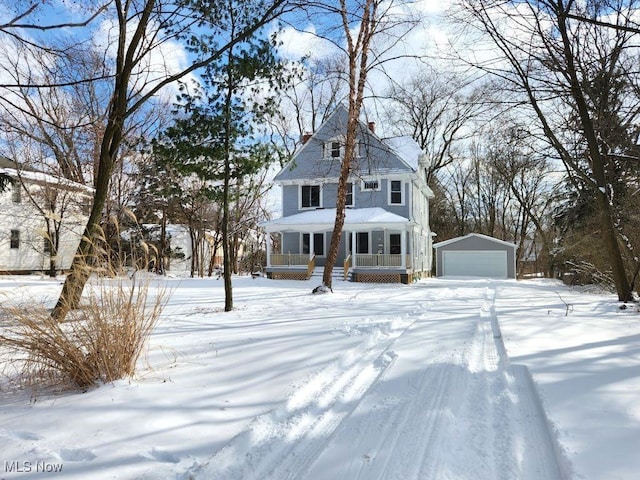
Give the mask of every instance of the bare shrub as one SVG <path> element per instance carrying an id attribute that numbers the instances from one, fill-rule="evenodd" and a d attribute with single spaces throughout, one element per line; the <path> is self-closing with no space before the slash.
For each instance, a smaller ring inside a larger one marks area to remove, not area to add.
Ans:
<path id="1" fill-rule="evenodd" d="M 133 375 L 138 361 L 158 320 L 164 305 L 165 292 L 160 290 L 154 299 L 149 294 L 149 283 L 135 279 L 129 280 L 120 279 L 112 281 L 100 279 L 95 286 L 85 289 L 86 296 L 81 307 L 70 312 L 65 322 L 61 323 L 52 317 L 49 310 L 43 305 L 30 307 L 18 306 L 10 307 L 5 310 L 5 326 L 0 332 L 0 346 L 9 353 L 0 361 L 18 366 L 23 381 L 33 386 L 46 386 L 57 384 L 87 388 L 99 382 L 107 382 Z"/>

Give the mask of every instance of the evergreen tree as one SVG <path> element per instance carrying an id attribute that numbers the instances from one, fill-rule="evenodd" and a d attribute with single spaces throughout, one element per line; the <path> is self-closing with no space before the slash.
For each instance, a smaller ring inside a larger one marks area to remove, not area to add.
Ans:
<path id="1" fill-rule="evenodd" d="M 188 87 L 183 84 L 176 108 L 182 116 L 153 143 L 153 154 L 162 158 L 179 174 L 184 177 L 192 175 L 205 182 L 201 193 L 221 204 L 222 219 L 220 224 L 222 241 L 225 291 L 225 312 L 233 309 L 231 274 L 233 270 L 232 261 L 232 241 L 230 206 L 235 189 L 242 179 L 255 173 L 268 164 L 275 157 L 272 147 L 265 142 L 259 127 L 277 106 L 275 94 L 286 79 L 285 70 L 276 57 L 274 39 L 254 37 L 229 48 L 226 55 L 208 66 L 201 78 L 202 83 Z M 229 9 L 231 28 L 240 28 L 250 7 L 245 5 L 237 9 Z"/>

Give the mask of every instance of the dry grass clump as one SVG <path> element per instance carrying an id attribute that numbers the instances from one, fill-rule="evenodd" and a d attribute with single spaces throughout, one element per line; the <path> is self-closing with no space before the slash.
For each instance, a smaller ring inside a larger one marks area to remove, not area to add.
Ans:
<path id="1" fill-rule="evenodd" d="M 149 284 L 135 280 L 128 281 L 100 282 L 97 287 L 89 290 L 81 308 L 70 312 L 63 324 L 51 317 L 50 311 L 43 306 L 27 307 L 11 307 L 5 310 L 5 325 L 0 330 L 0 347 L 9 352 L 2 361 L 20 369 L 21 379 L 29 385 L 38 386 L 57 384 L 87 388 L 99 382 L 107 382 L 133 375 L 138 361 L 158 320 L 164 305 L 164 291 L 151 300 L 149 293 Z"/>

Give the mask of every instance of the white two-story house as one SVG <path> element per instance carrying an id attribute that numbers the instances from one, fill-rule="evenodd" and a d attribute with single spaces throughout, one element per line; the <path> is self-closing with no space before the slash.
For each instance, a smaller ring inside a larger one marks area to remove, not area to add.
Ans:
<path id="1" fill-rule="evenodd" d="M 429 200 L 434 195 L 427 185 L 425 173 L 426 157 L 414 140 L 409 137 L 382 139 L 376 135 L 373 123 L 359 123 L 356 151 L 348 186 L 346 214 L 336 267 L 353 281 L 374 282 L 406 282 L 430 274 L 432 263 L 432 234 L 429 227 Z M 262 224 L 273 241 L 268 241 L 266 270 L 268 278 L 308 278 L 315 267 L 323 267 L 329 247 L 334 224 L 338 180 L 343 154 L 348 112 L 345 106 L 339 106 L 317 131 L 304 137 L 302 145 L 273 181 L 282 188 L 282 217 Z"/>
<path id="2" fill-rule="evenodd" d="M 52 273 L 68 269 L 75 254 L 88 218 L 86 211 L 92 195 L 92 189 L 84 185 L 19 165 L 8 159 L 0 157 L 0 173 L 10 180 L 0 192 L 0 273 L 20 274 L 46 271 Z"/>

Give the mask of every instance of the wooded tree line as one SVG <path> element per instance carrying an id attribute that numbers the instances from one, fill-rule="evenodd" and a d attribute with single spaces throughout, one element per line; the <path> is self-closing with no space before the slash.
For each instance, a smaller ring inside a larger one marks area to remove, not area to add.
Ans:
<path id="1" fill-rule="evenodd" d="M 232 309 L 230 274 L 238 269 L 238 246 L 258 240 L 257 223 L 266 218 L 267 169 L 292 153 L 305 133 L 314 130 L 340 101 L 348 105 L 353 121 L 370 115 L 381 136 L 412 135 L 429 157 L 428 181 L 436 195 L 431 207 L 431 226 L 439 241 L 474 231 L 517 243 L 520 272 L 557 276 L 570 271 L 612 286 L 625 301 L 637 283 L 640 241 L 638 134 L 638 26 L 634 21 L 640 1 L 588 2 L 531 0 L 520 2 L 461 0 L 451 12 L 460 43 L 446 53 L 413 59 L 418 67 L 395 79 L 387 65 L 405 55 L 396 54 L 397 38 L 408 34 L 423 19 L 407 13 L 411 2 L 370 0 L 298 3 L 288 0 L 202 2 L 93 0 L 86 3 L 86 16 L 48 23 L 42 15 L 47 2 L 5 3 L 10 15 L 1 24 L 3 60 L 0 64 L 0 126 L 2 154 L 96 189 L 84 238 L 54 315 L 62 316 L 76 305 L 90 271 L 84 268 L 95 256 L 96 238 L 103 238 L 120 262 L 136 247 L 134 238 L 153 244 L 158 253 L 154 268 L 162 272 L 171 253 L 165 227 L 169 223 L 187 224 L 193 243 L 192 274 L 210 274 L 214 266 L 197 257 L 205 241 L 220 246 L 225 253 L 222 265 L 229 292 L 224 305 Z M 276 18 L 304 26 L 321 18 L 315 33 L 337 48 L 332 58 L 304 58 L 292 65 L 278 56 L 278 38 L 269 33 Z M 122 233 L 146 224 L 157 224 L 160 231 L 146 237 L 130 235 L 124 247 Z M 186 48 L 190 58 L 172 65 L 170 53 L 177 44 Z M 74 35 L 54 35 L 63 28 Z M 51 210 L 65 208 L 53 201 Z"/>

